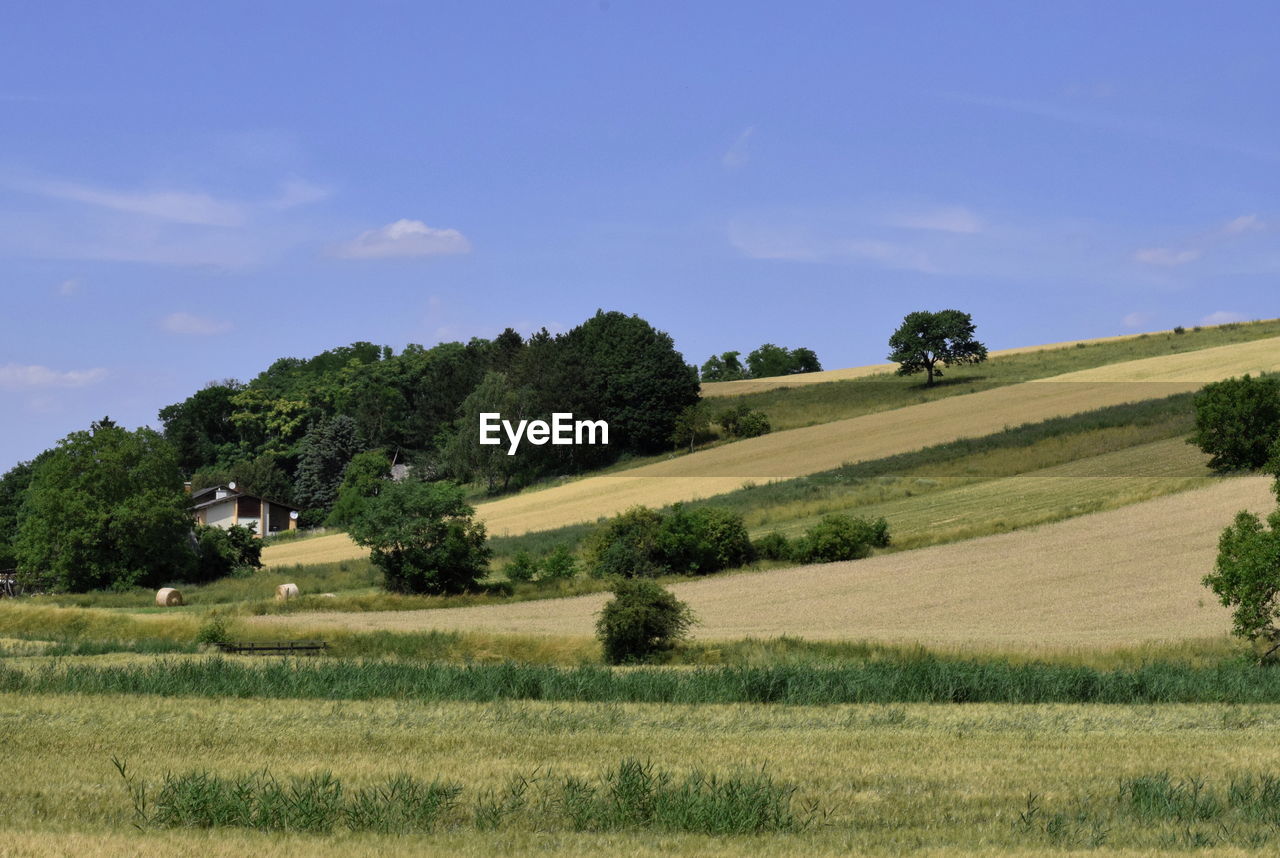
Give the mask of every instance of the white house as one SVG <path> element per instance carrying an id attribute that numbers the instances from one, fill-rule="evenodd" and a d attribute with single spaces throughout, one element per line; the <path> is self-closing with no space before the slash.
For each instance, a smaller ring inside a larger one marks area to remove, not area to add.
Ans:
<path id="1" fill-rule="evenodd" d="M 236 483 L 210 487 L 192 493 L 191 500 L 197 524 L 229 528 L 234 525 L 250 527 L 259 537 L 286 530 L 296 530 L 298 512 L 295 508 L 236 490 Z"/>

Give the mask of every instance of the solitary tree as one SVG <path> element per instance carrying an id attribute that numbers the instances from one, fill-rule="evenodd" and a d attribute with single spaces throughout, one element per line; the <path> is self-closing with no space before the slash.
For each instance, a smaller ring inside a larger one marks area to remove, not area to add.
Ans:
<path id="1" fill-rule="evenodd" d="M 1233 524 L 1221 534 L 1215 571 L 1202 580 L 1219 598 L 1223 605 L 1233 609 L 1233 633 L 1254 642 L 1269 646 L 1260 659 L 1269 660 L 1280 648 L 1280 630 L 1275 626 L 1280 609 L 1280 509 L 1271 514 L 1265 527 L 1259 517 L 1246 511 L 1239 512 Z"/>
<path id="2" fill-rule="evenodd" d="M 614 585 L 614 598 L 604 606 L 597 623 L 597 636 L 602 641 L 606 661 L 613 664 L 647 661 L 670 650 L 686 636 L 695 619 L 688 606 L 655 582 L 643 579 L 623 579 Z"/>
<path id="3" fill-rule="evenodd" d="M 1247 374 L 1240 378 L 1233 378 L 1205 385 L 1195 396 L 1196 430 L 1190 441 L 1212 456 L 1209 465 L 1219 471 L 1259 468 L 1267 464 L 1272 446 L 1280 435 L 1280 379 L 1272 377 L 1253 378 Z"/>
<path id="4" fill-rule="evenodd" d="M 955 365 L 980 363 L 987 358 L 987 348 L 974 338 L 975 328 L 970 315 L 956 310 L 943 310 L 939 312 L 919 311 L 908 314 L 888 342 L 892 350 L 887 359 L 900 364 L 897 374 L 910 375 L 924 370 L 927 374 L 927 386 L 932 386 L 936 377 L 942 377 L 942 368 Z"/>
<path id="5" fill-rule="evenodd" d="M 355 543 L 371 548 L 371 560 L 383 571 L 385 588 L 393 592 L 440 594 L 460 593 L 471 587 L 485 575 L 492 550 L 487 546 L 485 526 L 473 519 L 474 509 L 466 502 L 461 488 L 447 483 L 430 483 L 409 479 L 399 482 L 388 482 L 377 495 L 367 499 L 347 530 Z"/>

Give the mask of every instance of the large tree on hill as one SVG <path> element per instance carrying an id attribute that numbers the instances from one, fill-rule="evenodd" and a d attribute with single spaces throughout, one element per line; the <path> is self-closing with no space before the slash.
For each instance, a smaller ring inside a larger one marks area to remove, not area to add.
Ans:
<path id="1" fill-rule="evenodd" d="M 339 415 L 331 419 L 322 421 L 311 427 L 300 444 L 300 455 L 294 490 L 294 502 L 306 510 L 320 510 L 327 514 L 335 501 L 345 468 L 355 455 L 363 450 L 363 443 L 354 420 L 344 415 Z"/>
<path id="2" fill-rule="evenodd" d="M 34 466 L 33 462 L 23 462 L 16 465 L 0 478 L 0 570 L 8 570 L 17 566 L 14 545 L 18 523 L 19 512 L 31 482 Z"/>
<path id="3" fill-rule="evenodd" d="M 938 312 L 919 311 L 908 314 L 889 340 L 891 351 L 888 360 L 899 363 L 898 374 L 909 375 L 923 371 L 927 373 L 927 386 L 933 386 L 935 378 L 943 376 L 942 367 L 979 363 L 987 359 L 987 348 L 974 338 L 975 326 L 970 315 L 957 310 L 943 310 Z"/>
<path id="4" fill-rule="evenodd" d="M 821 365 L 814 350 L 802 347 L 792 350 L 770 343 L 765 343 L 748 355 L 747 360 L 751 378 L 760 378 L 781 376 L 820 371 Z"/>
<path id="5" fill-rule="evenodd" d="M 1254 378 L 1247 375 L 1208 384 L 1197 393 L 1194 399 L 1196 422 L 1195 432 L 1190 441 L 1211 456 L 1210 467 L 1221 472 L 1258 469 L 1267 464 L 1280 433 L 1280 379 L 1273 377 Z"/>
<path id="6" fill-rule="evenodd" d="M 1280 630 L 1275 626 L 1280 613 L 1280 509 L 1271 514 L 1265 525 L 1257 516 L 1247 511 L 1239 512 L 1233 524 L 1221 534 L 1215 571 L 1202 580 L 1218 596 L 1223 605 L 1233 609 L 1233 634 L 1268 647 L 1262 655 L 1263 660 L 1271 659 L 1280 649 Z"/>
<path id="7" fill-rule="evenodd" d="M 197 559 L 190 545 L 192 522 L 175 451 L 158 432 L 145 428 L 130 432 L 105 419 L 93 424 L 90 430 L 73 433 L 36 461 L 18 518 L 18 533 L 14 548 L 20 577 L 27 581 L 47 583 L 57 590 L 76 592 L 115 586 L 154 585 L 185 579 Z"/>
<path id="8" fill-rule="evenodd" d="M 182 402 L 165 407 L 159 413 L 166 439 L 174 446 L 180 467 L 188 476 L 203 467 L 234 458 L 239 454 L 239 434 L 230 416 L 237 410 L 231 399 L 244 388 L 239 382 L 229 380 L 208 385 Z"/>

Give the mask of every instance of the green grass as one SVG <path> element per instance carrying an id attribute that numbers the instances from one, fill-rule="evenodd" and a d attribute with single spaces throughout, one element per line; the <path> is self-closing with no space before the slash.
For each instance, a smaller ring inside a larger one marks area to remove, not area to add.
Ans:
<path id="1" fill-rule="evenodd" d="M 1262 668 L 1239 658 L 1208 667 L 1159 662 L 1111 670 L 1038 662 L 1018 664 L 998 659 L 952 658 L 924 655 L 873 660 L 829 668 L 806 666 L 607 669 L 588 665 L 570 669 L 517 663 L 457 665 L 331 659 L 242 661 L 221 657 L 179 661 L 163 658 L 121 665 L 60 664 L 20 667 L 0 666 L 0 692 L 27 694 L 141 695 L 283 699 L 453 701 L 490 702 L 506 700 L 686 704 L 768 703 L 806 706 L 862 703 L 1088 703 L 1133 704 L 1216 703 L 1247 704 L 1280 703 L 1280 671 Z"/>

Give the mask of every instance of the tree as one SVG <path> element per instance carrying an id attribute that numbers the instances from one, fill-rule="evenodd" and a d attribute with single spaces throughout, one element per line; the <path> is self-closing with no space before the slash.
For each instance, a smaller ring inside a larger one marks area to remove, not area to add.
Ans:
<path id="1" fill-rule="evenodd" d="M 238 525 L 227 528 L 200 525 L 195 528 L 195 538 L 198 556 L 194 574 L 191 578 L 191 583 L 204 583 L 224 577 L 239 569 L 261 569 L 262 540 L 257 537 L 253 529 Z"/>
<path id="2" fill-rule="evenodd" d="M 302 439 L 294 493 L 294 502 L 304 509 L 329 511 L 335 501 L 345 468 L 363 446 L 354 420 L 344 414 L 314 425 Z"/>
<path id="3" fill-rule="evenodd" d="M 800 348 L 789 350 L 771 343 L 765 343 L 748 355 L 747 360 L 751 378 L 760 378 L 782 376 L 822 370 L 815 351 L 807 348 Z"/>
<path id="4" fill-rule="evenodd" d="M 190 542 L 192 522 L 175 451 L 158 432 L 145 428 L 130 432 L 105 419 L 93 424 L 90 430 L 72 433 L 36 462 L 19 516 L 15 553 L 20 577 L 33 583 L 46 583 L 56 590 L 78 592 L 109 587 L 154 586 L 169 581 L 185 580 L 196 560 Z"/>
<path id="5" fill-rule="evenodd" d="M 1238 513 L 1233 524 L 1221 534 L 1215 572 L 1205 577 L 1202 582 L 1217 595 L 1224 606 L 1233 608 L 1233 633 L 1256 643 L 1270 644 L 1261 659 L 1270 659 L 1280 648 L 1280 630 L 1275 626 L 1280 610 L 1280 509 L 1271 514 L 1265 528 L 1259 517 L 1246 511 Z"/>
<path id="6" fill-rule="evenodd" d="M 987 359 L 987 348 L 974 338 L 975 328 L 970 315 L 956 310 L 943 310 L 938 312 L 919 311 L 908 314 L 889 340 L 891 351 L 887 359 L 900 364 L 897 374 L 910 375 L 924 370 L 927 374 L 927 386 L 932 386 L 936 377 L 943 376 L 942 367 L 979 363 Z"/>
<path id="7" fill-rule="evenodd" d="M 707 411 L 706 404 L 700 401 L 683 409 L 677 417 L 672 432 L 672 442 L 676 447 L 680 447 L 687 443 L 691 454 L 698 439 L 709 431 L 711 421 Z"/>
<path id="8" fill-rule="evenodd" d="M 7 570 L 15 568 L 17 564 L 14 546 L 20 510 L 28 488 L 31 482 L 34 466 L 33 462 L 22 462 L 10 469 L 0 480 L 0 570 Z"/>
<path id="9" fill-rule="evenodd" d="M 1269 377 L 1253 378 L 1247 375 L 1208 384 L 1197 393 L 1194 399 L 1196 422 L 1195 432 L 1190 440 L 1211 456 L 1209 466 L 1219 472 L 1262 468 L 1269 461 L 1272 446 L 1280 435 L 1280 379 Z"/>
<path id="10" fill-rule="evenodd" d="M 346 527 L 358 514 L 367 499 L 378 495 L 389 478 L 391 469 L 391 461 L 382 450 L 372 450 L 355 455 L 344 470 L 336 501 L 325 524 L 334 527 Z"/>
<path id="11" fill-rule="evenodd" d="M 677 643 L 685 639 L 695 619 L 689 607 L 654 581 L 636 579 L 618 581 L 613 588 L 614 597 L 602 609 L 597 624 L 597 636 L 602 641 L 605 660 L 612 664 L 647 661 L 674 648 Z"/>
<path id="12" fill-rule="evenodd" d="M 717 382 L 739 380 L 747 377 L 747 372 L 740 360 L 740 351 L 727 351 L 718 356 L 712 355 L 701 369 L 701 378 L 703 382 Z"/>
<path id="13" fill-rule="evenodd" d="M 159 417 L 164 426 L 164 436 L 175 447 L 179 464 L 184 474 L 189 476 L 202 467 L 208 466 L 238 453 L 239 434 L 230 417 L 236 411 L 232 399 L 244 386 L 233 380 L 208 385 L 182 402 L 160 409 Z"/>
<path id="14" fill-rule="evenodd" d="M 859 559 L 869 556 L 873 548 L 889 546 L 890 540 L 887 523 L 884 518 L 871 520 L 835 513 L 826 516 L 809 530 L 790 547 L 791 558 L 802 563 L 819 563 Z"/>
<path id="15" fill-rule="evenodd" d="M 497 413 L 514 424 L 533 417 L 529 392 L 515 389 L 504 373 L 490 371 L 462 403 L 452 436 L 444 452 L 444 459 L 450 471 L 456 478 L 466 481 L 477 477 L 485 481 L 489 492 L 508 489 L 512 478 L 525 464 L 525 457 L 508 455 L 507 444 L 487 445 L 480 443 L 479 427 L 481 413 Z"/>
<path id="16" fill-rule="evenodd" d="M 372 561 L 383 571 L 386 590 L 402 593 L 453 594 L 469 590 L 486 574 L 492 550 L 487 546 L 484 524 L 474 520 L 474 509 L 466 503 L 462 489 L 450 483 L 428 483 L 412 479 L 387 483 L 379 494 L 368 499 L 350 525 L 348 533 L 356 543 L 370 548 Z"/>

